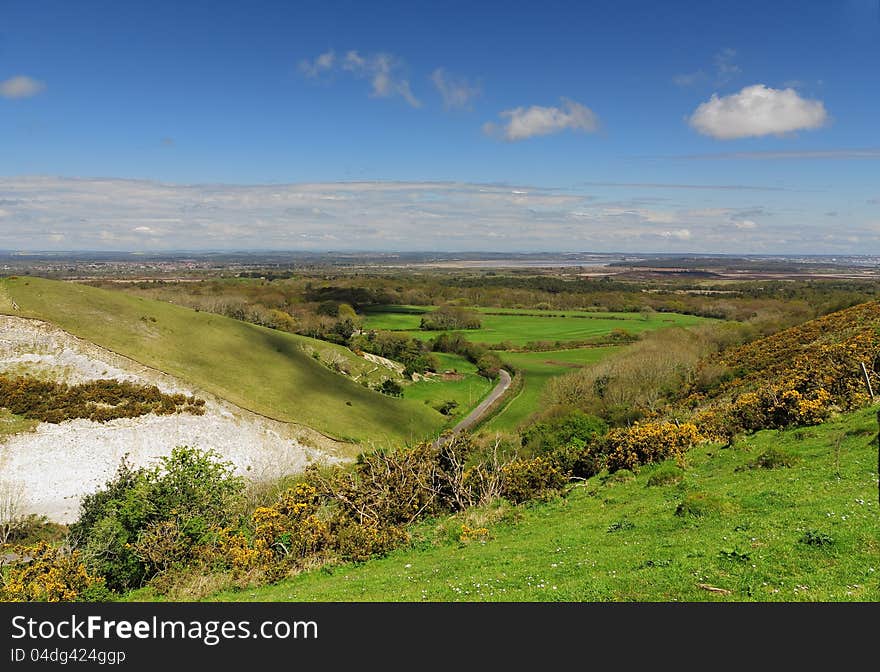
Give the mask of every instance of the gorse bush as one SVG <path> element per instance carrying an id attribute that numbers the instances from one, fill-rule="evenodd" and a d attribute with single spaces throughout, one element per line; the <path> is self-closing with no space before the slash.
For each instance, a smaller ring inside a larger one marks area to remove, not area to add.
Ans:
<path id="1" fill-rule="evenodd" d="M 676 424 L 669 422 L 642 422 L 627 428 L 617 428 L 610 430 L 604 439 L 604 447 L 609 471 L 613 472 L 619 469 L 633 469 L 641 465 L 664 460 L 673 457 L 681 457 L 692 446 L 705 440 L 693 423 Z"/>
<path id="2" fill-rule="evenodd" d="M 89 572 L 78 551 L 67 552 L 63 549 L 42 542 L 36 545 L 17 549 L 22 560 L 0 568 L 0 602 L 50 602 L 73 601 L 107 601 L 113 596 L 106 588 L 104 579 Z"/>
<path id="3" fill-rule="evenodd" d="M 181 394 L 164 394 L 156 387 L 112 380 L 98 380 L 75 385 L 40 380 L 32 377 L 9 377 L 0 375 L 0 407 L 4 407 L 14 414 L 48 423 L 59 423 L 69 419 L 84 418 L 99 422 L 104 422 L 115 419 L 137 417 L 151 413 L 166 415 L 183 412 L 199 415 L 204 413 L 205 400 Z"/>

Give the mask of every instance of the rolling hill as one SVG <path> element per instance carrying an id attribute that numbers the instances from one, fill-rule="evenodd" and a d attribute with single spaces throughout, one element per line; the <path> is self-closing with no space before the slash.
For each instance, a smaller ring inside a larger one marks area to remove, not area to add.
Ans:
<path id="1" fill-rule="evenodd" d="M 340 346 L 174 305 L 78 284 L 27 277 L 0 279 L 0 313 L 39 319 L 54 324 L 76 336 L 184 380 L 241 407 L 278 420 L 305 425 L 338 440 L 376 446 L 399 445 L 426 437 L 447 419 L 422 403 L 384 396 L 353 381 L 356 376 L 365 375 L 374 366 Z M 325 363 L 332 363 L 351 372 L 352 379 L 334 372 Z"/>

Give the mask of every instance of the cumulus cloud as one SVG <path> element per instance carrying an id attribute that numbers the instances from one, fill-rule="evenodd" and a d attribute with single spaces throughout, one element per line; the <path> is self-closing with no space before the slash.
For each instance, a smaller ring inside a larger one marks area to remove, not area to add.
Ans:
<path id="1" fill-rule="evenodd" d="M 421 103 L 412 92 L 409 82 L 403 75 L 404 67 L 402 62 L 390 54 L 382 53 L 363 55 L 355 50 L 351 50 L 340 56 L 331 50 L 321 54 L 312 60 L 306 59 L 299 62 L 299 69 L 307 78 L 316 78 L 323 74 L 334 72 L 345 72 L 370 82 L 372 88 L 371 95 L 375 97 L 385 97 L 399 96 L 413 107 L 420 107 Z"/>
<path id="2" fill-rule="evenodd" d="M 580 131 L 592 133 L 599 129 L 599 118 L 589 107 L 562 97 L 560 107 L 544 107 L 540 106 L 520 107 L 503 111 L 499 115 L 505 122 L 498 124 L 491 122 L 484 124 L 483 129 L 486 134 L 502 138 L 509 141 L 517 141 L 560 132 L 567 130 Z"/>
<path id="3" fill-rule="evenodd" d="M 9 99 L 18 99 L 32 97 L 37 95 L 45 89 L 45 84 L 40 81 L 24 75 L 19 75 L 0 82 L 0 96 Z"/>
<path id="4" fill-rule="evenodd" d="M 453 77 L 442 68 L 436 68 L 431 76 L 431 80 L 441 95 L 446 109 L 468 109 L 472 100 L 481 94 L 480 86 L 469 83 L 466 79 Z"/>
<path id="5" fill-rule="evenodd" d="M 824 125 L 829 119 L 823 103 L 818 100 L 803 99 L 794 89 L 774 89 L 761 84 L 744 87 L 739 93 L 721 97 L 716 94 L 698 107 L 689 120 L 690 125 L 701 134 L 724 140 L 748 137 L 756 137 L 774 134 L 778 135 L 798 130 L 816 129 Z"/>

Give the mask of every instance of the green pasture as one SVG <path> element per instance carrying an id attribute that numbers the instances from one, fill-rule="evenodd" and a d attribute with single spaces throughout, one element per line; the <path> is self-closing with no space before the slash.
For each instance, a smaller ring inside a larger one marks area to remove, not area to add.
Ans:
<path id="1" fill-rule="evenodd" d="M 580 311 L 542 313 L 535 311 L 528 312 L 486 308 L 474 309 L 483 314 L 481 329 L 459 330 L 450 333 L 460 333 L 472 342 L 496 345 L 506 342 L 518 348 L 534 341 L 567 342 L 595 339 L 605 336 L 615 330 L 624 330 L 633 335 L 660 328 L 673 326 L 686 327 L 704 322 L 707 318 L 671 313 L 596 313 Z M 444 332 L 420 330 L 419 326 L 422 315 L 435 307 L 423 307 L 419 313 L 415 307 L 385 307 L 371 310 L 364 315 L 364 329 L 397 331 L 422 340 L 431 339 Z M 392 308 L 402 308 L 395 312 Z"/>

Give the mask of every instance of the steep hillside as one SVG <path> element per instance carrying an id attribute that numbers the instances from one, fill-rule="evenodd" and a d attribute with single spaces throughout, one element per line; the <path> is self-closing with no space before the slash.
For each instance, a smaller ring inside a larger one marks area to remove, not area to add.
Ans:
<path id="1" fill-rule="evenodd" d="M 400 444 L 429 435 L 446 418 L 423 404 L 383 396 L 353 381 L 377 368 L 339 346 L 173 305 L 76 284 L 26 277 L 0 280 L 0 312 L 48 321 L 79 337 L 181 379 L 248 410 L 279 420 L 305 425 L 338 439 L 376 445 Z M 349 370 L 351 378 L 335 373 L 329 366 Z"/>

